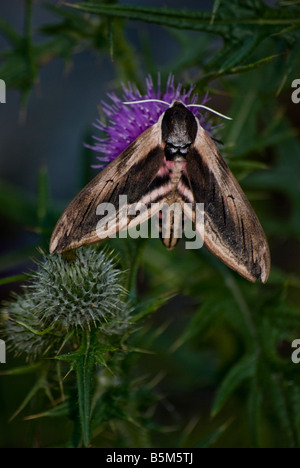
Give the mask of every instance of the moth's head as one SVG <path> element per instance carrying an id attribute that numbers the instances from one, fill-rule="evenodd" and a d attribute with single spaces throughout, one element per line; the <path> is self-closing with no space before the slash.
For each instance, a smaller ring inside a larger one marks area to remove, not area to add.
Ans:
<path id="1" fill-rule="evenodd" d="M 194 143 L 197 133 L 197 122 L 193 113 L 180 101 L 174 101 L 170 107 L 165 112 L 163 116 L 161 125 L 162 133 L 162 141 L 166 143 L 166 148 L 165 150 L 167 158 L 177 154 L 183 156 L 187 154 L 192 143 Z"/>

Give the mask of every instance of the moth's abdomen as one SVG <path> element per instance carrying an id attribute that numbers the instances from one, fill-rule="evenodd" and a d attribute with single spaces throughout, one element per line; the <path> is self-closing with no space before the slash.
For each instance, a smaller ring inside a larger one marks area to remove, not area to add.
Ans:
<path id="1" fill-rule="evenodd" d="M 174 248 L 182 237 L 184 229 L 184 223 L 182 209 L 181 204 L 177 202 L 170 205 L 166 203 L 164 204 L 162 209 L 159 214 L 159 232 L 161 240 L 165 247 L 170 250 Z"/>
<path id="2" fill-rule="evenodd" d="M 185 170 L 185 162 L 180 161 L 165 161 L 159 172 L 162 174 L 167 172 L 170 180 L 169 185 L 170 188 L 164 199 L 159 215 L 159 229 L 160 237 L 165 247 L 172 250 L 178 243 L 179 239 L 183 237 L 183 217 L 182 200 L 178 189 L 179 183 Z"/>

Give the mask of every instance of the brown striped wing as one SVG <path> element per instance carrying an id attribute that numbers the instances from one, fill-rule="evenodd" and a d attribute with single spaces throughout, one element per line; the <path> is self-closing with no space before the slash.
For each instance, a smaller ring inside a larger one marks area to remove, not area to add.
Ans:
<path id="1" fill-rule="evenodd" d="M 100 219 L 97 215 L 97 207 L 101 204 L 111 204 L 116 208 L 117 218 L 117 231 L 126 228 L 132 219 L 122 216 L 119 211 L 119 195 L 127 195 L 129 205 L 139 202 L 156 176 L 164 160 L 164 154 L 161 139 L 161 128 L 159 122 L 144 132 L 119 156 L 93 179 L 74 199 L 66 209 L 57 223 L 52 235 L 50 243 L 50 253 L 56 252 L 61 253 L 68 250 L 77 248 L 85 244 L 92 244 L 110 236 L 113 232 L 107 231 L 105 237 L 100 237 L 97 228 Z M 150 216 L 150 211 L 136 219 L 136 224 L 142 222 Z"/>
<path id="2" fill-rule="evenodd" d="M 218 150 L 215 144 L 198 122 L 198 131 L 195 143 L 188 154 L 186 169 L 189 182 L 196 203 L 204 203 L 204 245 L 216 256 L 228 266 L 249 280 L 254 281 L 259 278 L 264 284 L 268 279 L 270 268 L 270 256 L 268 244 L 263 230 L 254 211 L 239 185 Z"/>

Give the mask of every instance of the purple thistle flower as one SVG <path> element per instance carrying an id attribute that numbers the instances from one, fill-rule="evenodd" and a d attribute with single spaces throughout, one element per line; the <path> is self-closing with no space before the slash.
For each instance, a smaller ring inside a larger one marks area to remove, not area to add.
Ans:
<path id="1" fill-rule="evenodd" d="M 160 76 L 158 75 L 157 89 L 155 91 L 151 75 L 146 80 L 147 91 L 143 96 L 135 84 L 130 83 L 126 86 L 122 84 L 124 94 L 120 99 L 115 93 L 107 93 L 112 103 L 102 102 L 102 109 L 107 118 L 107 124 L 97 120 L 94 126 L 107 134 L 107 138 L 101 138 L 97 136 L 92 136 L 95 141 L 94 145 L 85 145 L 85 146 L 99 153 L 103 156 L 96 156 L 100 163 L 91 167 L 96 168 L 102 168 L 111 162 L 118 156 L 143 132 L 152 125 L 156 123 L 161 114 L 167 109 L 164 104 L 156 102 L 147 102 L 130 106 L 123 103 L 129 101 L 152 99 L 160 99 L 171 104 L 175 100 L 180 100 L 185 104 L 196 104 L 198 100 L 198 95 L 193 93 L 194 87 L 190 87 L 189 91 L 184 90 L 181 84 L 174 86 L 174 76 L 170 73 L 167 83 L 165 92 L 161 91 Z M 202 126 L 208 131 L 212 128 L 208 124 L 204 116 L 199 112 L 199 108 L 191 107 L 190 109 L 198 118 Z M 209 99 L 207 93 L 200 103 L 205 106 Z"/>

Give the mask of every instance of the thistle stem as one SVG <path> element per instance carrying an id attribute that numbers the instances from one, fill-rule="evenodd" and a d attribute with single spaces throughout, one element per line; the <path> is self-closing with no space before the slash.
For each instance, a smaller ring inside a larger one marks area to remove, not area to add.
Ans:
<path id="1" fill-rule="evenodd" d="M 90 331 L 85 331 L 82 336 L 82 340 L 80 348 L 81 352 L 78 353 L 78 359 L 73 363 L 76 371 L 77 385 L 78 396 L 79 414 L 82 435 L 82 439 L 84 447 L 89 447 L 91 436 L 90 430 L 91 402 L 91 385 L 92 387 L 91 375 L 92 369 L 95 363 L 92 343 L 95 337 Z"/>

